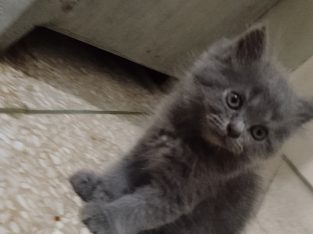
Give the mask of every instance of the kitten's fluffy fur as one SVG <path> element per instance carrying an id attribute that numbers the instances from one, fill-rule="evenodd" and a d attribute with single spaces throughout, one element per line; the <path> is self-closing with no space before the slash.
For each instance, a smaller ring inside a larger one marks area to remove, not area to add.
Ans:
<path id="1" fill-rule="evenodd" d="M 289 87 L 284 76 L 269 60 L 266 55 L 266 29 L 262 26 L 250 30 L 240 37 L 230 40 L 223 40 L 214 45 L 198 59 L 160 113 L 153 124 L 130 153 L 110 171 L 101 176 L 91 172 L 81 171 L 71 177 L 71 182 L 75 191 L 86 203 L 82 211 L 82 220 L 93 233 L 102 234 L 134 234 L 138 233 L 179 234 L 231 234 L 240 233 L 253 210 L 258 193 L 259 179 L 255 169 L 259 162 L 268 158 L 279 149 L 284 140 L 298 128 L 313 117 L 313 103 L 300 99 Z"/>

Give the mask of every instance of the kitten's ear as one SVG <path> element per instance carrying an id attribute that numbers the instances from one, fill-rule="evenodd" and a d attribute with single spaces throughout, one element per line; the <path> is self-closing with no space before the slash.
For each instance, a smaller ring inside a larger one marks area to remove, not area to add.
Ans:
<path id="1" fill-rule="evenodd" d="M 300 100 L 298 106 L 296 116 L 296 120 L 299 126 L 300 125 L 304 124 L 307 122 L 311 120 L 313 120 L 313 99 L 311 100 Z"/>
<path id="2" fill-rule="evenodd" d="M 235 46 L 234 55 L 235 61 L 241 65 L 249 65 L 260 60 L 263 56 L 266 50 L 267 42 L 266 28 L 265 25 L 261 25 L 251 29 L 244 34 L 235 41 Z"/>

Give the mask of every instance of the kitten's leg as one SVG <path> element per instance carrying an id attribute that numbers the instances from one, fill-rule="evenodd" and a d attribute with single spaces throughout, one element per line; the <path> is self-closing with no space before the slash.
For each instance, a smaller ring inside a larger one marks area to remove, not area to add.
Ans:
<path id="1" fill-rule="evenodd" d="M 140 234 L 197 234 L 236 234 L 231 232 L 227 233 L 223 232 L 215 232 L 214 229 L 214 220 L 213 222 L 214 216 L 214 204 L 212 200 L 209 200 L 201 203 L 197 206 L 189 213 L 182 216 L 173 222 L 162 226 L 158 228 L 151 230 L 140 232 Z"/>
<path id="2" fill-rule="evenodd" d="M 108 201 L 112 201 L 119 198 L 120 197 L 126 193 L 129 189 L 129 185 L 127 175 L 127 164 L 126 160 L 122 160 L 113 166 L 102 175 L 98 177 L 98 184 L 96 188 L 93 193 L 93 200 Z"/>
<path id="3" fill-rule="evenodd" d="M 256 208 L 256 202 L 259 202 L 261 178 L 256 174 L 252 172 L 248 172 L 231 180 L 230 180 L 223 186 L 219 187 L 219 191 L 215 197 L 208 197 L 205 199 L 190 212 L 187 214 L 182 216 L 173 222 L 153 230 L 142 232 L 139 234 L 209 234 L 238 234 L 242 233 L 249 219 L 252 218 Z"/>
<path id="4" fill-rule="evenodd" d="M 93 200 L 110 201 L 115 199 L 121 196 L 127 190 L 128 186 L 127 179 L 126 175 L 125 162 L 119 162 L 105 173 L 102 175 L 98 175 L 93 172 L 85 170 L 79 171 L 70 177 L 70 182 L 74 190 L 81 199 L 86 202 Z"/>
<path id="5" fill-rule="evenodd" d="M 90 171 L 83 170 L 77 172 L 70 177 L 70 182 L 73 188 L 73 189 L 76 193 L 83 201 L 87 202 L 91 200 L 94 192 L 98 183 L 98 177 L 95 173 Z"/>
<path id="6" fill-rule="evenodd" d="M 220 187 L 217 196 L 207 198 L 193 209 L 190 213 L 181 217 L 174 222 L 154 230 L 154 232 L 145 232 L 140 234 L 186 234 L 238 234 L 242 233 L 248 221 L 254 215 L 256 202 L 258 202 L 260 189 L 260 177 L 256 174 L 252 172 L 249 172 L 228 181 L 225 185 Z"/>
<path id="7" fill-rule="evenodd" d="M 187 205 L 175 196 L 167 197 L 157 189 L 149 186 L 146 186 L 137 190 L 131 194 L 127 194 L 116 200 L 110 203 L 91 202 L 86 205 L 82 211 L 82 220 L 90 230 L 91 232 L 99 234 L 101 233 L 112 234 L 134 234 L 144 230 L 152 229 L 172 222 L 177 219 L 182 215 L 190 212 L 193 208 L 192 201 Z"/>

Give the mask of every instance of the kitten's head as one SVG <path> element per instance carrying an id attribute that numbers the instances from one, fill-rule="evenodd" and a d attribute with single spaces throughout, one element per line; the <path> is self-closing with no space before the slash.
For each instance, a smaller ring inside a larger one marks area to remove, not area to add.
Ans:
<path id="1" fill-rule="evenodd" d="M 191 73 L 193 90 L 199 94 L 203 108 L 202 133 L 207 140 L 236 154 L 255 156 L 266 158 L 278 150 L 285 139 L 299 127 L 306 122 L 313 118 L 313 100 L 311 103 L 300 98 L 290 88 L 284 75 L 269 59 L 266 55 L 267 44 L 265 27 L 261 26 L 250 30 L 243 35 L 233 40 L 222 40 L 215 45 L 197 61 Z"/>

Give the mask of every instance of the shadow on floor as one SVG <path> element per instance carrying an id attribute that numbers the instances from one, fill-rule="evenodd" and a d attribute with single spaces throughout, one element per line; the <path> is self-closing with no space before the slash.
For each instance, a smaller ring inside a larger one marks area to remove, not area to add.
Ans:
<path id="1" fill-rule="evenodd" d="M 48 30 L 40 28 L 32 32 L 6 52 L 3 59 L 16 69 L 21 71 L 31 77 L 44 82 L 62 91 L 76 96 L 101 109 L 138 111 L 150 111 L 159 101 L 162 96 L 167 93 L 175 79 L 167 76 L 106 52 L 83 43 L 76 40 Z"/>

